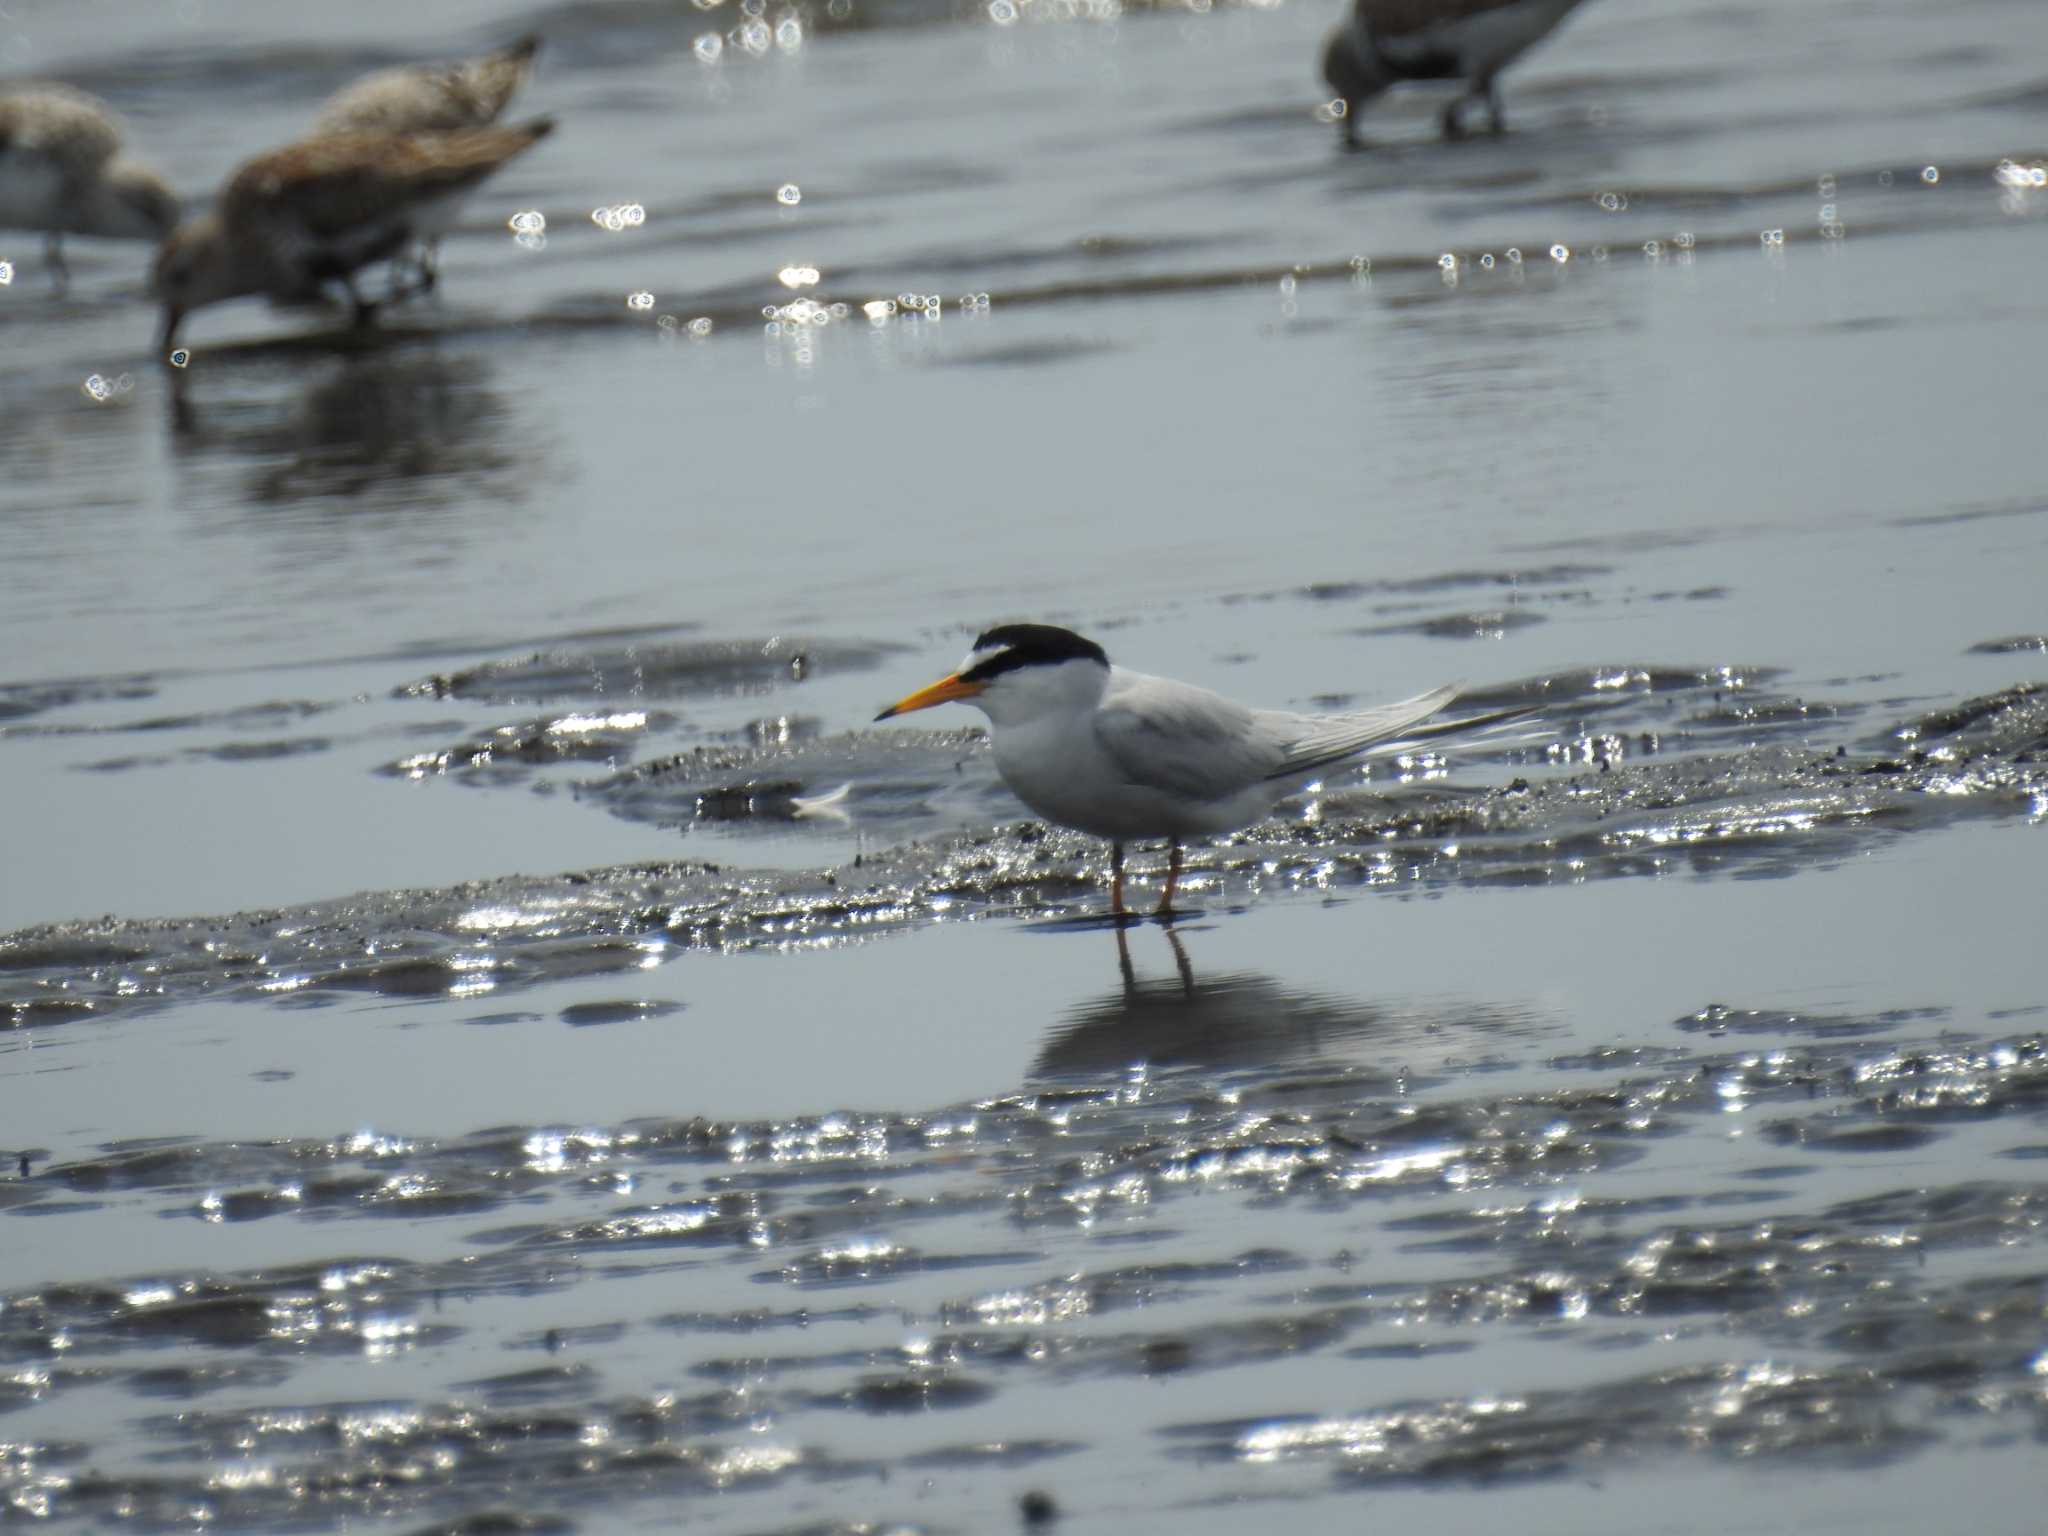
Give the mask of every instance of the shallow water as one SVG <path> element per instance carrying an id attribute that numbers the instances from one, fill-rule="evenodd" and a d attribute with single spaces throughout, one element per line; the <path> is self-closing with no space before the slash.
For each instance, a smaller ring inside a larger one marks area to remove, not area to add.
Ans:
<path id="1" fill-rule="evenodd" d="M 0 1508 L 65 1529 L 465 1529 L 990 1530 L 1056 1513 L 1062 1530 L 1234 1529 L 1269 1500 L 1303 1526 L 1420 1519 L 1439 1529 L 1922 1528 L 1968 1498 L 1994 1528 L 2023 1523 L 2044 1425 L 2044 974 L 2037 958 L 2048 740 L 2038 256 L 2048 196 L 2004 163 L 2041 163 L 2038 5 L 1595 3 L 1507 78 L 1508 136 L 1441 145 L 1426 91 L 1382 102 L 1350 156 L 1314 116 L 1324 7 L 863 6 L 774 10 L 759 53 L 732 7 L 357 7 L 314 15 L 213 1 L 121 12 L 16 6 L 0 23 L 6 65 L 100 91 L 195 201 L 359 70 L 544 31 L 543 69 L 520 105 L 563 126 L 481 195 L 445 253 L 443 293 L 364 341 L 320 313 L 242 305 L 197 316 L 182 374 L 154 366 L 139 249 L 77 241 L 71 295 L 49 294 L 33 238 L 2 231 L 0 567 L 0 1101 L 7 1105 L 0 1225 Z M 1024 823 L 965 716 L 867 721 L 1002 616 L 1072 622 L 1130 664 L 1299 708 L 1374 702 L 1463 677 L 1477 706 L 1531 705 L 1529 730 L 1348 773 L 1192 860 L 1187 921 L 1107 929 L 1100 845 Z M 646 222 L 612 234 L 588 211 L 632 200 Z M 518 210 L 546 214 L 540 249 L 505 228 Z M 871 323 L 867 301 L 939 296 Z"/>

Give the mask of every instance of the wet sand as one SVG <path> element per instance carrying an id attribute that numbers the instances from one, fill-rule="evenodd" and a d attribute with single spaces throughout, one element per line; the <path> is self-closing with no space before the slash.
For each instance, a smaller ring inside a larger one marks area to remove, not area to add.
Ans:
<path id="1" fill-rule="evenodd" d="M 194 201 L 360 70 L 547 34 L 526 109 L 564 126 L 481 197 L 444 253 L 442 295 L 362 339 L 319 311 L 205 311 L 180 375 L 153 366 L 139 248 L 75 241 L 72 293 L 49 293 L 30 237 L 8 237 L 0 410 L 0 752 L 9 818 L 0 905 L 0 1495 L 9 1514 L 59 1529 L 1073 1531 L 1419 1522 L 1439 1530 L 1923 1529 L 1966 1505 L 1994 1530 L 2028 1521 L 2042 1429 L 2044 973 L 2036 957 L 2048 784 L 2048 489 L 2038 452 L 2039 7 L 1591 5 L 1507 79 L 1508 136 L 1441 145 L 1427 92 L 1386 100 L 1349 156 L 1315 114 L 1323 7 L 860 6 L 806 10 L 364 8 L 288 19 L 246 2 L 136 12 L 130 41 L 68 8 L 0 18 L 10 65 L 105 94 Z M 1335 775 L 1260 827 L 1193 853 L 1183 921 L 1108 927 L 1103 846 L 1025 820 L 970 714 L 867 723 L 999 617 L 1070 622 L 1127 662 L 1266 703 L 1336 709 L 1464 678 L 1474 707 L 1528 706 L 1527 732 Z M 646 220 L 610 233 L 589 212 L 631 200 Z M 539 210 L 546 242 L 517 244 L 506 219 Z"/>

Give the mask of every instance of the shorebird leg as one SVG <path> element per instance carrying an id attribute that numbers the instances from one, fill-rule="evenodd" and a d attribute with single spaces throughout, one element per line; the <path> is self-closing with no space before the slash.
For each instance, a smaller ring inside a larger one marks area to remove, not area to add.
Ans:
<path id="1" fill-rule="evenodd" d="M 1192 998 L 1195 993 L 1195 980 L 1190 960 L 1178 934 L 1170 926 L 1165 929 L 1167 937 L 1174 954 L 1177 968 L 1185 996 Z"/>
<path id="2" fill-rule="evenodd" d="M 1495 136 L 1502 136 L 1505 131 L 1504 117 L 1498 87 L 1493 77 L 1488 77 L 1480 88 L 1489 111 L 1490 131 Z"/>
<path id="3" fill-rule="evenodd" d="M 433 293 L 438 281 L 438 240 L 423 243 L 416 254 L 397 254 L 390 259 L 386 302 L 402 303 Z"/>
<path id="4" fill-rule="evenodd" d="M 1126 994 L 1136 993 L 1136 977 L 1124 926 L 1120 924 L 1115 931 L 1119 957 L 1119 967 Z"/>
<path id="5" fill-rule="evenodd" d="M 1124 885 L 1124 849 L 1121 841 L 1112 841 L 1112 916 L 1120 918 L 1126 915 L 1123 897 Z"/>
<path id="6" fill-rule="evenodd" d="M 62 247 L 62 231 L 52 230 L 46 233 L 45 252 L 46 262 L 53 285 L 60 294 L 68 289 L 70 275 L 68 266 L 64 259 Z"/>
<path id="7" fill-rule="evenodd" d="M 1156 915 L 1162 917 L 1172 916 L 1173 910 L 1173 897 L 1182 868 L 1184 848 L 1176 838 L 1170 844 L 1170 852 L 1168 874 L 1165 889 Z"/>
<path id="8" fill-rule="evenodd" d="M 429 292 L 433 286 L 415 262 L 411 280 L 407 281 L 402 275 L 404 270 L 403 258 L 394 257 L 389 268 L 389 282 L 384 302 L 395 304 L 406 303 Z"/>
<path id="9" fill-rule="evenodd" d="M 1442 136 L 1447 140 L 1458 140 L 1464 136 L 1464 131 L 1460 118 L 1460 111 L 1466 100 L 1470 99 L 1469 94 L 1456 97 L 1444 108 L 1440 119 Z"/>

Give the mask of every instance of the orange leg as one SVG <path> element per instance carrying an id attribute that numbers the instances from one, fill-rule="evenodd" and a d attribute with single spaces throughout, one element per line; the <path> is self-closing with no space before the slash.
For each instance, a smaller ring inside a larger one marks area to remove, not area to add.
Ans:
<path id="1" fill-rule="evenodd" d="M 1124 849 L 1121 841 L 1112 841 L 1112 868 L 1113 872 L 1112 893 L 1112 916 L 1119 917 L 1126 915 L 1124 900 Z"/>
<path id="2" fill-rule="evenodd" d="M 1156 914 L 1160 916 L 1167 916 L 1173 912 L 1173 897 L 1182 868 L 1183 846 L 1176 840 L 1171 843 L 1168 874 L 1164 892 Z"/>

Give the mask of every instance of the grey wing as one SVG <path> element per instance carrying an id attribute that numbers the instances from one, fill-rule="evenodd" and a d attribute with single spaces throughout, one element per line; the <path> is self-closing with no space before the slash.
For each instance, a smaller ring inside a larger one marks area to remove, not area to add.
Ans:
<path id="1" fill-rule="evenodd" d="M 1095 740 L 1129 783 L 1192 800 L 1209 801 L 1232 796 L 1274 774 L 1284 763 L 1284 743 L 1263 715 L 1205 690 L 1164 679 L 1141 677 L 1111 696 L 1095 713 Z"/>
<path id="2" fill-rule="evenodd" d="M 1378 745 L 1399 739 L 1401 734 L 1440 711 L 1456 697 L 1462 685 L 1447 685 L 1416 696 L 1365 711 L 1323 716 L 1271 716 L 1284 743 L 1280 762 L 1264 776 L 1280 780 L 1294 777 L 1345 760 Z"/>

